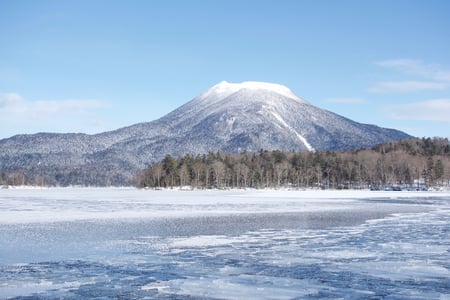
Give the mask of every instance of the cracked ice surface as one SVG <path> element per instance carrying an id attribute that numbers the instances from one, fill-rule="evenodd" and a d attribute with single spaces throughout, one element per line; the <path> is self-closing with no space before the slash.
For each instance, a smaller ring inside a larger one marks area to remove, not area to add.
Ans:
<path id="1" fill-rule="evenodd" d="M 450 193 L 315 191 L 146 191 L 128 189 L 49 189 L 45 190 L 0 190 L 0 298 L 60 298 L 75 299 L 98 298 L 201 299 L 312 299 L 318 298 L 373 299 L 449 299 L 450 293 Z"/>

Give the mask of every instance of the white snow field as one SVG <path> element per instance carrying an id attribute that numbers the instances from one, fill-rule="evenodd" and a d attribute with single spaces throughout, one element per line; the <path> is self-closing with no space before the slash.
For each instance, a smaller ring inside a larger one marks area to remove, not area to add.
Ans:
<path id="1" fill-rule="evenodd" d="M 218 191 L 146 190 L 111 188 L 54 188 L 50 189 L 0 189 L 0 299 L 88 299 L 394 299 L 450 299 L 450 192 L 412 192 L 245 190 Z"/>

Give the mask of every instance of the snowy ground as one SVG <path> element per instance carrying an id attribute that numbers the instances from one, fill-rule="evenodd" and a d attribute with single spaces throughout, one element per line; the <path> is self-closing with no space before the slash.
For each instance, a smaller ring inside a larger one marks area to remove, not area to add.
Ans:
<path id="1" fill-rule="evenodd" d="M 300 191 L 158 191 L 127 189 L 70 189 L 0 189 L 0 298 L 61 298 L 70 299 L 103 298 L 196 299 L 312 299 L 319 298 L 348 299 L 450 299 L 450 192 Z"/>

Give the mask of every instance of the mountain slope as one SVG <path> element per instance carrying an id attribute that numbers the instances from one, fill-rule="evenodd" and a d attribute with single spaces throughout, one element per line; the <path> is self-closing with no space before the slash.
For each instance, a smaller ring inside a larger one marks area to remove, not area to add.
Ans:
<path id="1" fill-rule="evenodd" d="M 268 150 L 338 150 L 362 148 L 368 148 L 380 143 L 411 137 L 403 132 L 355 122 L 328 111 L 317 108 L 299 97 L 286 87 L 272 83 L 246 82 L 238 84 L 221 82 L 194 99 L 158 120 L 146 123 L 141 123 L 116 130 L 95 135 L 77 134 L 61 134 L 41 133 L 33 135 L 19 135 L 0 141 L 0 172 L 20 172 L 33 176 L 42 176 L 48 184 L 92 184 L 97 185 L 130 184 L 137 171 L 167 155 L 202 154 L 211 151 L 234 152 Z"/>

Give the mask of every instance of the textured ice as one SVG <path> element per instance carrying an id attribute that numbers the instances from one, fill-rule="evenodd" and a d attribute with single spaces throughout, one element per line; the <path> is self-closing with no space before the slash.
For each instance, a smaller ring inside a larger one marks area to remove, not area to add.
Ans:
<path id="1" fill-rule="evenodd" d="M 127 189 L 45 189 L 41 190 L 0 190 L 0 298 L 54 298 L 77 299 L 95 298 L 160 299 L 424 299 L 449 299 L 450 293 L 450 193 L 323 191 L 151 191 Z"/>

